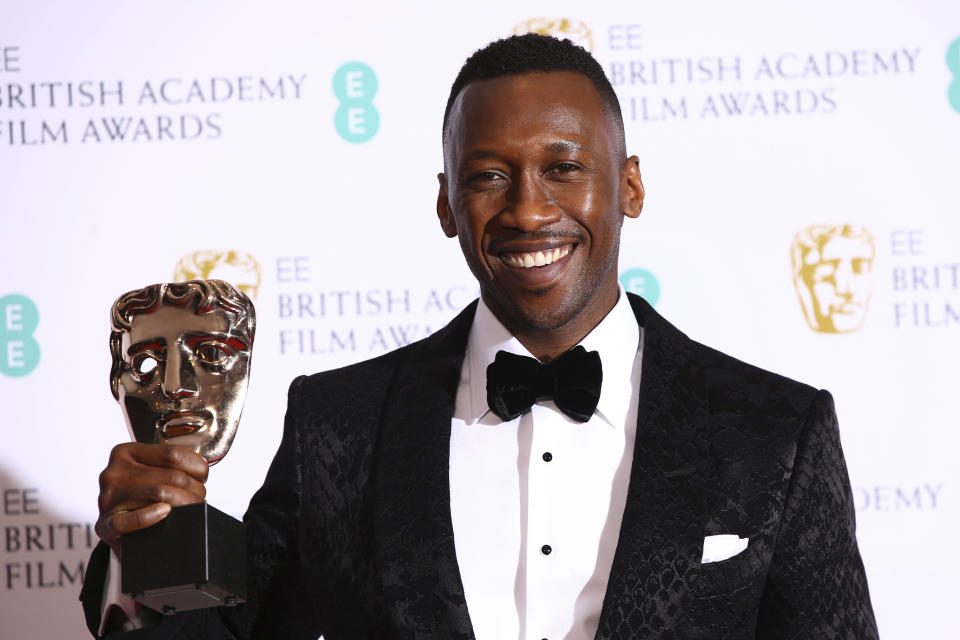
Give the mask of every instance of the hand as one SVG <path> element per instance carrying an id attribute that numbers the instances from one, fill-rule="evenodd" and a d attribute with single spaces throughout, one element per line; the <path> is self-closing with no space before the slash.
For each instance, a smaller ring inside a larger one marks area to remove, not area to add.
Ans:
<path id="1" fill-rule="evenodd" d="M 172 506 L 203 502 L 206 491 L 204 484 L 207 478 L 209 465 L 203 457 L 185 446 L 162 444 L 123 443 L 111 450 L 108 465 L 100 475 L 99 516 L 95 529 L 100 538 L 119 553 L 119 536 L 153 525 L 166 517 Z"/>

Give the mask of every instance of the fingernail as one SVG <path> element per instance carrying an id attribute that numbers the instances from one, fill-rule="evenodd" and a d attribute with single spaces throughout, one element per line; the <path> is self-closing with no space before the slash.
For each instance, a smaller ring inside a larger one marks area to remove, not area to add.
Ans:
<path id="1" fill-rule="evenodd" d="M 158 518 L 163 518 L 167 516 L 171 510 L 171 505 L 166 503 L 160 503 L 157 507 L 155 512 Z"/>

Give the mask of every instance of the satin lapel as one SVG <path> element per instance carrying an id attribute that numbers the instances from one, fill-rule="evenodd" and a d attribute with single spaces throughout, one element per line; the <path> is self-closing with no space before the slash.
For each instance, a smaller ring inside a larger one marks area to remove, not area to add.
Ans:
<path id="1" fill-rule="evenodd" d="M 449 488 L 449 451 L 451 420 L 469 331 L 476 309 L 475 302 L 462 311 L 451 323 L 416 347 L 407 361 L 398 371 L 386 404 L 379 434 L 373 474 L 375 534 L 385 598 L 400 638 L 475 638 L 468 614 L 454 547 Z"/>
<path id="2" fill-rule="evenodd" d="M 630 301 L 639 323 L 644 327 L 644 345 L 636 440 L 627 498 L 619 537 L 596 638 L 660 637 L 656 630 L 675 628 L 677 619 L 685 613 L 681 601 L 687 592 L 685 586 L 691 571 L 699 565 L 698 549 L 702 547 L 704 497 L 708 439 L 704 430 L 707 412 L 707 401 L 703 375 L 695 344 L 661 317 L 641 298 L 630 295 Z"/>

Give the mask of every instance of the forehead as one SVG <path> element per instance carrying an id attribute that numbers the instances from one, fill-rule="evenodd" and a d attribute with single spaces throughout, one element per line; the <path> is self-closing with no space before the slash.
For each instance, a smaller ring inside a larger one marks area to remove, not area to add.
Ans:
<path id="1" fill-rule="evenodd" d="M 554 71 L 517 74 L 471 82 L 459 94 L 451 109 L 446 140 L 455 145 L 469 145 L 516 134 L 527 135 L 534 129 L 542 133 L 581 138 L 581 142 L 595 141 L 600 144 L 610 144 L 614 130 L 612 117 L 592 81 L 583 74 L 570 71 Z"/>
<path id="2" fill-rule="evenodd" d="M 206 313 L 197 314 L 193 307 L 181 307 L 171 304 L 163 304 L 155 312 L 134 316 L 128 338 L 134 344 L 147 340 L 162 339 L 169 342 L 184 334 L 223 334 L 229 332 L 230 323 L 226 313 L 217 307 Z"/>
<path id="3" fill-rule="evenodd" d="M 822 251 L 822 259 L 841 259 L 839 260 L 869 257 L 873 257 L 873 248 L 871 244 L 862 238 L 852 237 L 835 236 L 828 239 L 823 246 Z"/>

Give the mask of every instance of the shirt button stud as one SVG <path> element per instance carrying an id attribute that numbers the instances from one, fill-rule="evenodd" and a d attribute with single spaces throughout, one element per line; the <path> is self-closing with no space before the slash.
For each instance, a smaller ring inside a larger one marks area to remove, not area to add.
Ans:
<path id="1" fill-rule="evenodd" d="M 542 456 L 542 459 L 546 462 L 550 462 L 553 458 L 553 457 L 552 453 L 548 452 L 544 452 Z"/>
<path id="2" fill-rule="evenodd" d="M 541 552 L 545 555 L 549 555 L 552 551 L 552 547 L 549 545 L 544 544 L 541 548 Z"/>

